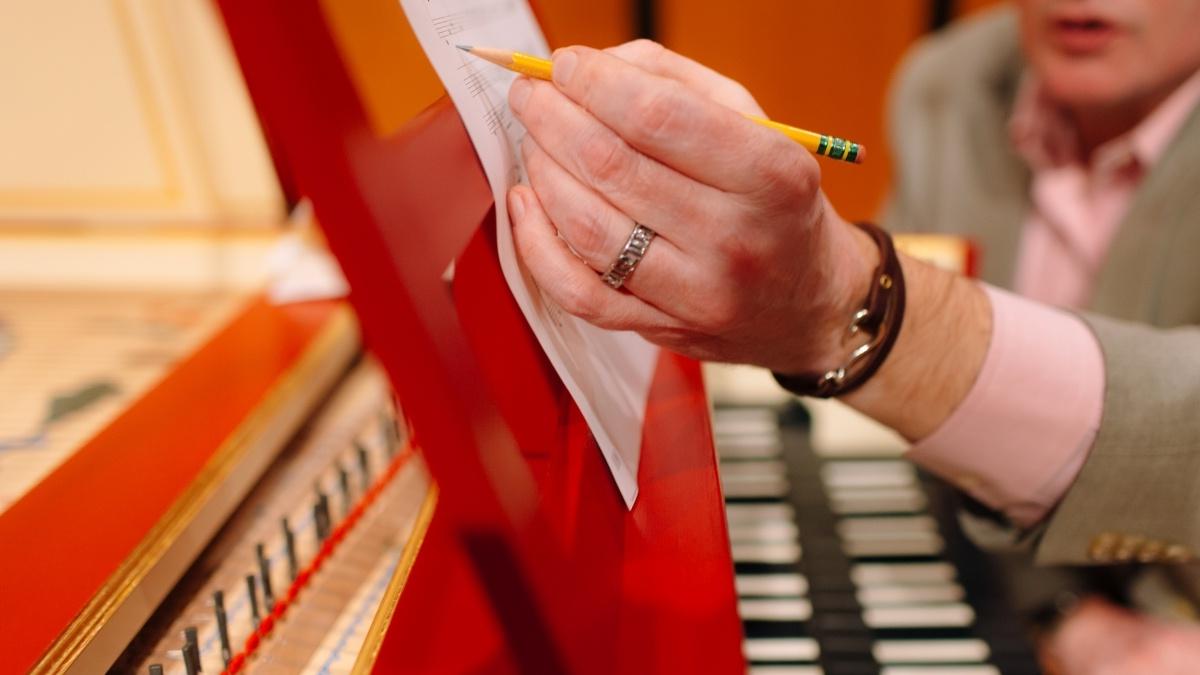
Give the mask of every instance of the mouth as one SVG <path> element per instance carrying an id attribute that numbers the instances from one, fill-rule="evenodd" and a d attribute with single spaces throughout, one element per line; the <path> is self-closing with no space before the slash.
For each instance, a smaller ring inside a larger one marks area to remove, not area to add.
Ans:
<path id="1" fill-rule="evenodd" d="M 1097 16 L 1074 16 L 1070 17 L 1055 17 L 1050 22 L 1050 34 L 1052 42 L 1061 50 L 1071 55 L 1085 55 L 1097 53 L 1105 49 L 1118 34 L 1118 26 L 1113 22 Z"/>

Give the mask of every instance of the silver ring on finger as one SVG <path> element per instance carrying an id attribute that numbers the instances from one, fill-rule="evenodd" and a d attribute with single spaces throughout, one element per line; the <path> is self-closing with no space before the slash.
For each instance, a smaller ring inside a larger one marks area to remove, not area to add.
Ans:
<path id="1" fill-rule="evenodd" d="M 656 234 L 652 229 L 635 221 L 633 230 L 622 251 L 602 276 L 602 280 L 613 289 L 618 289 L 624 284 L 640 263 Z"/>

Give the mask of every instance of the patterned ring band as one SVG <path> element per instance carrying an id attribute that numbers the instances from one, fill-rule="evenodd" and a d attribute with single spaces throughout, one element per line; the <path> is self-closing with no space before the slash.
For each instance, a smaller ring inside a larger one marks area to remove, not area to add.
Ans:
<path id="1" fill-rule="evenodd" d="M 602 275 L 602 280 L 613 289 L 619 289 L 633 272 L 644 256 L 651 242 L 657 234 L 653 230 L 637 222 L 623 249 L 606 273 Z"/>

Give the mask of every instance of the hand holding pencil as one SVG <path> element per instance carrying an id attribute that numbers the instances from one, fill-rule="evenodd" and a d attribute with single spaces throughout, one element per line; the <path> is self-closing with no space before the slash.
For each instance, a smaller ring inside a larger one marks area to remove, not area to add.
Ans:
<path id="1" fill-rule="evenodd" d="M 848 321 L 865 298 L 879 254 L 870 238 L 841 219 L 821 191 L 820 168 L 815 157 L 785 135 L 746 118 L 764 113 L 743 86 L 654 43 L 639 41 L 604 51 L 574 46 L 554 53 L 552 81 L 518 77 L 509 93 L 509 108 L 527 131 L 521 149 L 530 184 L 512 187 L 508 203 L 518 253 L 544 294 L 566 311 L 608 329 L 635 331 L 667 348 L 698 358 L 758 364 L 786 373 L 832 367 L 845 358 L 843 339 Z"/>

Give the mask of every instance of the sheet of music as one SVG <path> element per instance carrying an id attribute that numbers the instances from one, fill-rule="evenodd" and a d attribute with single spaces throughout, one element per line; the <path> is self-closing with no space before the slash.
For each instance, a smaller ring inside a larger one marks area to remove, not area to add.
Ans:
<path id="1" fill-rule="evenodd" d="M 498 249 L 501 266 L 511 290 L 542 347 L 587 420 L 628 507 L 632 508 L 638 492 L 637 475 L 646 401 L 659 349 L 635 334 L 605 331 L 567 314 L 543 296 L 517 258 L 506 207 L 507 189 L 525 179 L 518 146 L 525 130 L 507 108 L 507 93 L 515 74 L 456 49 L 458 44 L 514 49 L 529 54 L 548 56 L 549 48 L 526 0 L 400 0 L 409 22 L 462 117 L 486 173 L 497 204 Z"/>

